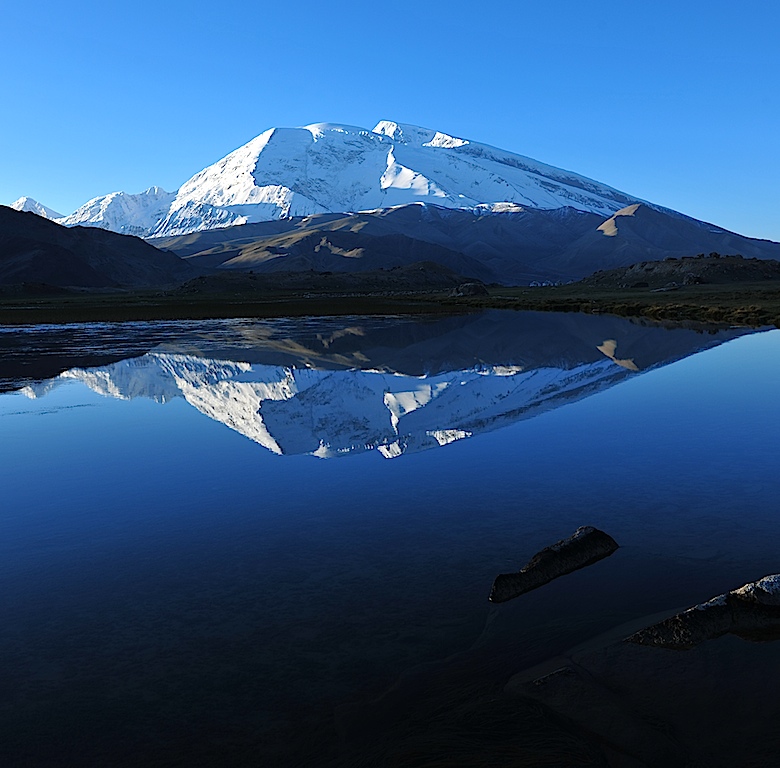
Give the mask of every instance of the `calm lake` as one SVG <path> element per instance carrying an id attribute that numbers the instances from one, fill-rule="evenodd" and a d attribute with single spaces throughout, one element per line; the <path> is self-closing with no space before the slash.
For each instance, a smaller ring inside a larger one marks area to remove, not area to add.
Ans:
<path id="1" fill-rule="evenodd" d="M 778 550 L 780 331 L 670 329 L 614 317 L 494 311 L 465 316 L 202 321 L 0 328 L 0 763 L 4 766 L 286 766 L 613 765 L 604 739 L 528 696 L 506 691 L 510 678 L 626 625 L 693 605 L 780 569 Z M 519 569 L 537 552 L 584 525 L 598 526 L 622 545 L 613 556 L 504 605 L 487 602 L 494 576 Z M 721 647 L 775 655 L 779 644 L 751 644 L 728 637 Z M 689 748 L 685 728 L 678 724 L 680 747 Z"/>

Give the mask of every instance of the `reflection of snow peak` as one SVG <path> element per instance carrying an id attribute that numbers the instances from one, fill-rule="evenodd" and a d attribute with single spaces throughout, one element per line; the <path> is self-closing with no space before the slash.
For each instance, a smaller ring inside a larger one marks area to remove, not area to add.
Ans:
<path id="1" fill-rule="evenodd" d="M 472 369 L 418 377 L 372 370 L 322 370 L 215 360 L 184 355 L 151 353 L 97 369 L 73 369 L 61 375 L 60 380 L 79 380 L 100 394 L 125 399 L 144 397 L 162 403 L 179 396 L 209 417 L 222 423 L 277 454 L 309 454 L 324 458 L 377 449 L 386 458 L 444 445 L 515 422 L 578 399 L 625 378 L 630 373 L 606 359 L 569 368 L 543 367 L 527 370 L 510 366 Z"/>
<path id="2" fill-rule="evenodd" d="M 436 430 L 426 433 L 430 436 L 437 440 L 440 446 L 443 446 L 460 439 L 469 437 L 473 434 L 467 431 L 455 429 L 450 429 L 446 430 Z"/>

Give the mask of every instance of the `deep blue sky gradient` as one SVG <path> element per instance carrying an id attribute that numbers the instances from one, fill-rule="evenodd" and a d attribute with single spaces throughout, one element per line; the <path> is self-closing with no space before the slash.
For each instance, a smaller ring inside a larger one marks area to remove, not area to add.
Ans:
<path id="1" fill-rule="evenodd" d="M 780 43 L 780 2 L 751 0 L 739 5 L 719 0 L 659 0 L 653 3 L 565 0 L 542 3 L 466 2 L 264 2 L 235 0 L 209 5 L 176 0 L 121 0 L 115 4 L 85 0 L 64 3 L 42 0 L 34 4 L 10 3 L 3 7 L 0 94 L 0 204 L 26 194 L 66 214 L 93 196 L 119 190 L 135 192 L 156 184 L 173 191 L 190 176 L 269 127 L 334 121 L 371 128 L 380 118 L 418 124 L 505 148 L 591 177 L 625 191 L 748 235 L 780 240 Z"/>

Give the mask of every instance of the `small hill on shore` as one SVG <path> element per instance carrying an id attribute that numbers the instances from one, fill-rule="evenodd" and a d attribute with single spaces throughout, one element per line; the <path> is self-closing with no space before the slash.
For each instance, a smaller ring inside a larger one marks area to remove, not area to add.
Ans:
<path id="1" fill-rule="evenodd" d="M 597 271 L 577 284 L 590 288 L 669 289 L 697 285 L 723 285 L 780 280 L 780 261 L 772 259 L 745 258 L 740 255 L 723 255 L 712 253 L 707 256 L 703 254 L 691 257 L 669 258 L 662 261 L 643 261 L 624 268 Z"/>

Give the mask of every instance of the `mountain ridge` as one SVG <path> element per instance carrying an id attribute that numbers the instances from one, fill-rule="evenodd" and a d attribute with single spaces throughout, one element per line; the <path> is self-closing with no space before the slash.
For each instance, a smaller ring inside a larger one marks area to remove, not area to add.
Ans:
<path id="1" fill-rule="evenodd" d="M 24 196 L 11 203 L 9 207 L 20 212 L 32 212 L 44 218 L 54 220 L 63 218 L 63 215 L 40 203 L 36 200 L 28 196 Z"/>
<path id="2" fill-rule="evenodd" d="M 444 208 L 425 203 L 359 213 L 321 214 L 238 226 L 151 240 L 158 247 L 170 250 L 199 268 L 269 272 L 298 268 L 346 272 L 398 267 L 422 259 L 436 262 L 459 273 L 487 282 L 524 285 L 535 280 L 570 281 L 580 279 L 598 270 L 624 267 L 639 261 L 689 256 L 702 252 L 740 253 L 748 258 L 780 259 L 780 244 L 745 237 L 687 217 L 674 216 L 640 203 L 629 206 L 608 217 L 567 207 L 545 210 L 519 208 L 499 214 L 486 210 L 463 210 Z M 389 247 L 393 239 L 404 243 L 406 247 Z"/>
<path id="3" fill-rule="evenodd" d="M 29 282 L 65 287 L 70 286 L 92 289 L 142 288 L 174 286 L 196 275 L 197 271 L 174 254 L 161 251 L 139 238 L 97 228 L 79 227 L 65 227 L 32 212 L 18 211 L 6 206 L 0 206 L 0 285 L 11 285 Z"/>
<path id="4" fill-rule="evenodd" d="M 739 253 L 747 257 L 780 259 L 780 244 L 743 236 L 627 194 L 592 179 L 508 151 L 432 129 L 384 120 L 371 129 L 333 123 L 316 123 L 297 128 L 270 128 L 195 174 L 174 193 L 155 186 L 137 194 L 118 192 L 91 199 L 71 215 L 52 219 L 66 226 L 93 227 L 140 237 L 187 260 L 199 270 L 356 272 L 405 267 L 417 261 L 431 261 L 469 278 L 505 284 L 577 281 L 598 270 L 619 268 L 641 261 L 690 256 L 700 252 Z M 57 213 L 29 198 L 20 198 L 17 205 L 49 219 Z"/>
<path id="5" fill-rule="evenodd" d="M 569 206 L 607 216 L 632 203 L 644 201 L 589 178 L 521 155 L 432 129 L 384 120 L 371 129 L 332 123 L 316 123 L 297 128 L 271 128 L 192 176 L 173 194 L 154 186 L 139 194 L 117 192 L 94 198 L 69 215 L 56 219 L 59 223 L 95 226 L 145 237 L 180 235 L 199 230 L 320 213 L 370 211 L 415 202 L 429 202 L 453 209 L 508 204 L 546 210 Z"/>

